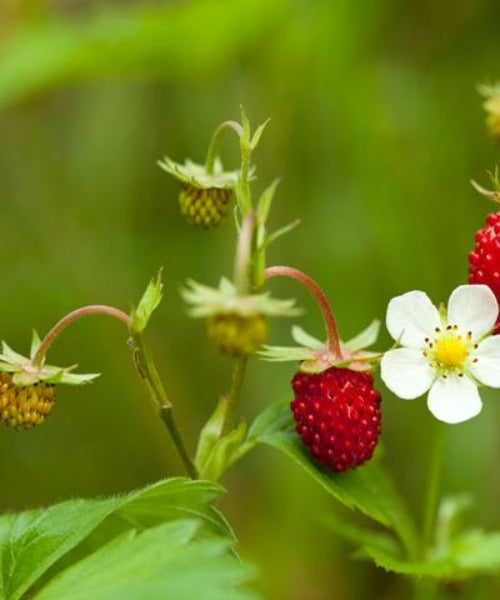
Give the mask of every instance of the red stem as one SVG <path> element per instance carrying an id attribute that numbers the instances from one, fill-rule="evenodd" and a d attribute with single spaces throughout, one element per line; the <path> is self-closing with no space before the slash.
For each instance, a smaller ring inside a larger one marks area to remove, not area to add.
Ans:
<path id="1" fill-rule="evenodd" d="M 282 266 L 273 266 L 265 269 L 265 278 L 268 279 L 278 276 L 287 277 L 297 280 L 305 286 L 316 300 L 323 314 L 325 324 L 328 334 L 328 345 L 329 349 L 335 358 L 342 359 L 343 357 L 335 318 L 332 311 L 331 307 L 325 294 L 318 284 L 310 277 L 301 271 L 292 267 Z"/>
<path id="2" fill-rule="evenodd" d="M 69 313 L 54 325 L 46 335 L 42 341 L 32 361 L 34 365 L 39 365 L 50 347 L 59 334 L 74 321 L 82 317 L 93 314 L 104 314 L 116 318 L 124 323 L 130 328 L 131 318 L 124 312 L 116 308 L 105 305 L 89 305 L 77 309 Z"/>

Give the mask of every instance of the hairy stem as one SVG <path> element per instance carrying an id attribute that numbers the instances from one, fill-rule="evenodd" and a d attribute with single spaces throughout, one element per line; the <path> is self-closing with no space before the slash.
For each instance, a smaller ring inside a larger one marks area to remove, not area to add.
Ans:
<path id="1" fill-rule="evenodd" d="M 275 266 L 266 268 L 265 273 L 265 278 L 269 279 L 276 276 L 287 277 L 297 280 L 305 286 L 317 302 L 322 312 L 328 336 L 328 347 L 334 357 L 341 360 L 343 358 L 338 331 L 335 318 L 328 300 L 325 294 L 318 284 L 310 277 L 301 271 L 292 267 L 282 266 Z"/>
<path id="2" fill-rule="evenodd" d="M 245 356 L 236 359 L 234 366 L 232 377 L 231 388 L 227 398 L 226 410 L 222 429 L 221 436 L 225 435 L 230 432 L 234 424 L 234 418 L 236 407 L 241 391 L 245 375 L 248 358 Z"/>
<path id="3" fill-rule="evenodd" d="M 176 449 L 187 472 L 192 479 L 196 479 L 198 475 L 196 468 L 187 450 L 184 442 L 176 423 L 173 412 L 173 406 L 168 398 L 164 387 L 153 359 L 150 349 L 145 343 L 141 334 L 134 334 L 132 338 L 134 364 L 154 405 L 157 409 L 161 418 L 169 433 Z"/>
<path id="4" fill-rule="evenodd" d="M 57 337 L 72 323 L 78 319 L 87 315 L 100 314 L 108 315 L 121 321 L 130 328 L 131 321 L 130 316 L 117 308 L 105 305 L 89 305 L 77 309 L 69 313 L 54 325 L 49 331 L 43 339 L 32 361 L 35 366 L 40 366 L 47 352 Z"/>
<path id="5" fill-rule="evenodd" d="M 217 158 L 219 145 L 223 135 L 230 130 L 234 131 L 240 137 L 242 133 L 242 128 L 240 124 L 235 121 L 229 120 L 219 125 L 215 131 L 212 137 L 207 155 L 205 166 L 206 170 L 209 175 L 213 175 L 214 172 L 215 162 Z"/>

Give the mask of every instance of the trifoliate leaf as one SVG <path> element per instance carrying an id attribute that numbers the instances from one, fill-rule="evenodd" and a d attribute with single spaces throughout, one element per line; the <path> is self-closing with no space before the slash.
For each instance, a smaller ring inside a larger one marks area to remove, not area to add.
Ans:
<path id="1" fill-rule="evenodd" d="M 5 514 L 0 517 L 0 596 L 3 600 L 19 600 L 25 597 L 34 584 L 42 582 L 44 595 L 53 585 L 48 582 L 60 571 L 75 563 L 75 568 L 86 562 L 78 562 L 89 551 L 91 557 L 96 557 L 95 551 L 119 535 L 129 531 L 134 538 L 134 530 L 146 530 L 180 518 L 194 519 L 203 524 L 206 535 L 222 536 L 232 541 L 231 533 L 224 521 L 212 506 L 212 502 L 221 492 L 221 488 L 212 482 L 187 480 L 183 478 L 175 478 L 159 482 L 128 494 L 105 499 L 91 500 L 71 500 L 43 509 L 31 510 L 16 514 Z M 104 580 L 95 581 L 96 587 L 92 590 L 86 589 L 86 598 L 125 598 L 120 595 L 108 594 Z M 132 546 L 128 549 L 124 548 L 123 560 L 128 560 L 140 548 Z M 74 593 L 47 596 L 47 598 L 75 598 Z M 136 583 L 146 589 L 147 582 L 142 579 L 138 570 Z M 167 540 L 163 537 L 163 548 L 155 550 L 159 555 L 168 550 Z M 102 572 L 103 563 L 93 563 L 96 575 Z M 68 574 L 71 568 L 60 578 L 53 579 L 54 586 Z M 138 592 L 136 598 L 145 597 Z M 121 575 L 129 571 L 121 569 Z"/>
<path id="2" fill-rule="evenodd" d="M 163 286 L 161 278 L 162 278 L 162 268 L 155 279 L 151 280 L 146 289 L 137 307 L 132 311 L 131 320 L 132 318 L 131 327 L 132 333 L 142 333 L 146 328 L 153 313 L 159 305 L 162 299 L 162 290 Z"/>

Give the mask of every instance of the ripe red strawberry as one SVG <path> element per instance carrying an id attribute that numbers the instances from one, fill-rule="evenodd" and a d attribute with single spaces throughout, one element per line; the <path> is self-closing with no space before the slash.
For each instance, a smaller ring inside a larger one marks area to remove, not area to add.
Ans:
<path id="1" fill-rule="evenodd" d="M 495 295 L 500 304 L 500 212 L 497 213 L 492 213 L 487 216 L 485 227 L 477 232 L 475 236 L 475 249 L 469 253 L 469 274 L 468 281 L 472 284 L 483 284 L 488 285 Z M 500 317 L 496 325 L 496 332 L 500 333 Z"/>
<path id="2" fill-rule="evenodd" d="M 324 465 L 338 472 L 357 467 L 371 458 L 377 443 L 381 428 L 380 393 L 373 389 L 373 379 L 370 373 L 355 371 L 349 369 L 332 367 L 318 374 L 296 373 L 292 381 L 295 398 L 290 404 L 296 423 L 296 430 L 309 448 L 312 455 Z"/>

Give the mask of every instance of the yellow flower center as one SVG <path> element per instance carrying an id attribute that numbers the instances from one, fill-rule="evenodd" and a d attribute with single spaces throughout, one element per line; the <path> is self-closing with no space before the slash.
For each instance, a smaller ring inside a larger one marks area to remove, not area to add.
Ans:
<path id="1" fill-rule="evenodd" d="M 446 368 L 457 368 L 462 367 L 468 355 L 468 349 L 466 344 L 462 338 L 459 336 L 457 337 L 447 337 L 436 340 L 434 346 L 434 358 L 439 365 Z"/>

